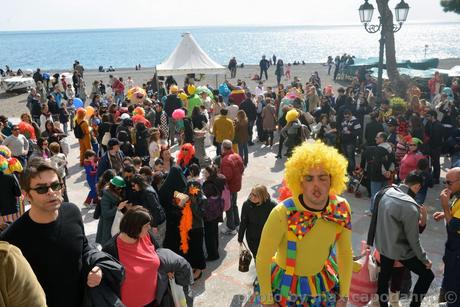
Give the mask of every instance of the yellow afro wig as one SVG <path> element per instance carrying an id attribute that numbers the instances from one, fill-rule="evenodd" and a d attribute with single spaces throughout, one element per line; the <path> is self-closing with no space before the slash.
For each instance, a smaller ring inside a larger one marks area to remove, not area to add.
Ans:
<path id="1" fill-rule="evenodd" d="M 295 109 L 291 109 L 293 110 L 288 111 L 286 115 L 286 121 L 289 122 L 287 123 L 292 122 L 298 119 L 299 117 L 299 112 Z"/>
<path id="2" fill-rule="evenodd" d="M 326 145 L 319 141 L 314 142 L 316 143 L 305 142 L 301 145 L 296 147 L 291 158 L 289 158 L 285 165 L 285 178 L 288 188 L 292 191 L 292 195 L 296 196 L 302 194 L 303 192 L 301 185 L 302 178 L 308 174 L 310 170 L 320 167 L 331 176 L 331 182 L 330 193 L 340 195 L 346 188 L 346 184 L 348 180 L 346 171 L 348 162 L 335 148 Z"/>

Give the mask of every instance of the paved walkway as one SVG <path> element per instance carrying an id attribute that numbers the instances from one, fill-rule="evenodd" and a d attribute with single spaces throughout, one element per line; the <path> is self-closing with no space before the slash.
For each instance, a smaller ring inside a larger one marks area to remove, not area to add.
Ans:
<path id="1" fill-rule="evenodd" d="M 220 235 L 220 260 L 208 262 L 202 278 L 193 286 L 195 301 L 195 305 L 200 307 L 229 306 L 235 307 L 244 305 L 251 292 L 252 283 L 255 277 L 255 270 L 253 261 L 249 273 L 242 273 L 238 271 L 238 265 L 239 245 L 235 236 Z M 263 184 L 267 186 L 271 195 L 275 194 L 282 180 L 285 159 L 281 160 L 275 158 L 277 150 L 277 144 L 271 149 L 259 144 L 249 147 L 249 164 L 245 171 L 242 190 L 238 194 L 238 204 L 240 208 L 254 184 Z M 433 267 L 436 277 L 430 290 L 431 296 L 425 299 L 423 306 L 436 306 L 436 297 L 440 285 L 443 271 L 442 258 L 446 236 L 444 225 L 436 222 L 431 218 L 432 212 L 440 210 L 439 195 L 442 185 L 437 185 L 429 191 L 426 203 L 428 207 L 428 225 L 422 236 L 422 244 L 428 252 L 430 258 L 433 262 Z M 71 145 L 71 152 L 68 159 L 70 176 L 67 180 L 70 201 L 78 205 L 81 209 L 86 232 L 90 241 L 94 241 L 98 221 L 93 220 L 92 215 L 93 211 L 83 207 L 83 203 L 89 190 L 86 184 L 84 171 L 78 164 L 79 145 L 73 137 L 69 137 Z M 369 208 L 369 199 L 363 188 L 363 198 L 357 198 L 352 194 L 347 193 L 343 195 L 350 202 L 353 212 L 353 244 L 355 253 L 359 253 L 360 241 L 366 239 L 370 218 L 364 214 L 364 210 Z M 213 147 L 207 147 L 208 156 L 215 157 L 215 151 Z M 450 164 L 443 164 L 443 177 L 447 168 Z M 174 146 L 173 151 L 178 149 Z"/>

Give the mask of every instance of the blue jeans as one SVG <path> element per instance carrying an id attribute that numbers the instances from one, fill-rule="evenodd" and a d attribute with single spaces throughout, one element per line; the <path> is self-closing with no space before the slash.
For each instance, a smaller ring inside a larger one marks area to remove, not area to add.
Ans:
<path id="1" fill-rule="evenodd" d="M 248 163 L 248 145 L 247 143 L 243 143 L 243 144 L 238 143 L 238 148 L 239 154 L 242 159 L 244 163 L 244 165 L 247 165 Z"/>
<path id="2" fill-rule="evenodd" d="M 385 185 L 385 181 L 370 181 L 371 198 L 371 202 L 370 211 L 373 212 L 374 208 L 374 200 L 375 196 Z"/>
<path id="3" fill-rule="evenodd" d="M 347 158 L 348 162 L 347 172 L 351 175 L 353 172 L 355 168 L 355 145 L 353 144 L 342 144 L 342 149 L 343 155 Z"/>

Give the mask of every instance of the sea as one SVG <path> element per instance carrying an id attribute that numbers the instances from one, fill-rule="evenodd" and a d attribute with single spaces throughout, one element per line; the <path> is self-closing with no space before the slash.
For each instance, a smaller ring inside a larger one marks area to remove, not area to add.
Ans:
<path id="1" fill-rule="evenodd" d="M 18 31 L 0 32 L 0 68 L 8 65 L 13 69 L 70 69 L 76 59 L 86 68 L 93 69 L 100 67 L 131 68 L 140 63 L 142 67 L 152 67 L 168 58 L 181 39 L 181 33 L 190 32 L 205 52 L 213 59 L 219 63 L 226 65 L 231 57 L 235 56 L 238 63 L 253 64 L 258 63 L 262 55 L 270 57 L 274 54 L 285 62 L 304 61 L 308 63 L 324 63 L 329 55 L 334 56 L 346 53 L 359 58 L 378 57 L 380 34 L 368 34 L 360 24 L 351 26 L 268 26 L 223 27 L 159 28 L 111 29 L 31 31 Z M 395 33 L 397 60 L 419 60 L 425 58 L 460 58 L 460 23 L 437 23 L 433 24 L 404 24 L 401 30 Z"/>

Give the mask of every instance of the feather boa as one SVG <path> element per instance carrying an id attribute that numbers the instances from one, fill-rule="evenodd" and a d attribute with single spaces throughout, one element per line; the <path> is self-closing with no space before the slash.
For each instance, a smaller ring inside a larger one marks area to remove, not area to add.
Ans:
<path id="1" fill-rule="evenodd" d="M 180 238 L 181 238 L 180 246 L 180 250 L 185 254 L 187 254 L 189 249 L 189 231 L 191 230 L 193 221 L 193 215 L 191 207 L 191 200 L 188 200 L 185 204 L 182 210 L 182 216 L 179 225 Z M 198 187 L 191 186 L 189 190 L 189 196 L 196 196 L 199 194 L 200 190 Z"/>

